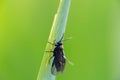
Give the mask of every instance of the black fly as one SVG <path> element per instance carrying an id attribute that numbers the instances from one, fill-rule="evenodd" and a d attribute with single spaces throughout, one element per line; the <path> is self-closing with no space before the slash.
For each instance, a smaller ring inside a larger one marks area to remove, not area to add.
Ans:
<path id="1" fill-rule="evenodd" d="M 53 56 L 51 57 L 54 57 L 51 68 L 51 72 L 54 76 L 55 75 L 60 72 L 63 72 L 66 64 L 66 57 L 65 59 L 63 48 L 62 41 L 64 34 L 61 39 L 61 40 L 54 44 L 52 44 L 56 46 L 55 47 L 53 51 L 51 52 L 53 52 Z M 53 43 L 48 42 L 51 44 Z"/>

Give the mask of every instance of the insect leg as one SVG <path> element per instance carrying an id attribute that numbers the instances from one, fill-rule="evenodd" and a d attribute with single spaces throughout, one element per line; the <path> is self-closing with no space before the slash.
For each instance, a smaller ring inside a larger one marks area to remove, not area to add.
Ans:
<path id="1" fill-rule="evenodd" d="M 74 64 L 74 63 L 70 61 L 67 57 L 64 56 L 68 62 L 69 64 L 73 66 Z"/>
<path id="2" fill-rule="evenodd" d="M 48 42 L 49 44 L 54 45 L 56 45 L 50 42 Z"/>
<path id="3" fill-rule="evenodd" d="M 54 56 L 51 56 L 50 59 L 51 60 Z"/>
<path id="4" fill-rule="evenodd" d="M 50 62 L 50 60 L 55 56 L 51 56 L 49 60 L 49 64 Z"/>
<path id="5" fill-rule="evenodd" d="M 49 44 L 54 45 L 56 46 L 56 42 L 55 44 L 56 39 L 53 41 L 54 43 L 48 41 Z"/>
<path id="6" fill-rule="evenodd" d="M 48 53 L 49 53 L 54 51 L 44 51 Z"/>

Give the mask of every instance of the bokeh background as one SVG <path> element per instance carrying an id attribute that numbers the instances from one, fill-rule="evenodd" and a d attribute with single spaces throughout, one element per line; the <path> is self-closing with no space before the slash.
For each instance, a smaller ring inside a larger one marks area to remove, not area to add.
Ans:
<path id="1" fill-rule="evenodd" d="M 68 19 L 66 32 L 65 34 L 65 38 L 69 37 L 73 37 L 73 39 L 68 41 L 64 42 L 65 53 L 68 59 L 72 61 L 74 64 L 74 66 L 71 66 L 71 65 L 67 63 L 65 72 L 64 73 L 57 76 L 57 80 L 120 80 L 120 1 L 118 0 L 71 0 L 71 5 Z M 53 20 L 55 14 L 57 10 L 59 2 L 59 0 L 4 0 L 0 0 L 0 80 L 36 80 L 40 65 L 48 38 Z"/>

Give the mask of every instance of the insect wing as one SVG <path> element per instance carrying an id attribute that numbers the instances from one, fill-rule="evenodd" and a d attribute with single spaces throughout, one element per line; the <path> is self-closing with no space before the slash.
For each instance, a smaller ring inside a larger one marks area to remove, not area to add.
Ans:
<path id="1" fill-rule="evenodd" d="M 51 67 L 51 72 L 54 76 L 55 75 L 58 73 L 54 62 Z"/>
<path id="2" fill-rule="evenodd" d="M 52 64 L 51 71 L 52 74 L 55 75 L 64 71 L 66 63 L 66 58 L 63 56 L 62 55 L 59 59 L 59 60 L 54 59 Z"/>
<path id="3" fill-rule="evenodd" d="M 61 69 L 60 69 L 62 73 L 64 71 L 66 63 L 66 59 L 63 55 L 62 57 L 61 62 Z"/>

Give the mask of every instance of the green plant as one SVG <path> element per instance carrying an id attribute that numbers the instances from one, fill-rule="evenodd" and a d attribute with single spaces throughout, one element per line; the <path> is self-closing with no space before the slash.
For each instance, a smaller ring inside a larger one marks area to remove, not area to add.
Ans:
<path id="1" fill-rule="evenodd" d="M 54 40 L 56 40 L 56 42 L 60 40 L 62 36 L 65 32 L 67 19 L 70 5 L 70 0 L 60 0 L 60 2 L 58 10 L 56 14 L 55 15 L 53 24 L 51 30 L 48 41 L 54 43 Z M 37 79 L 38 80 L 55 80 L 55 76 L 51 74 L 51 65 L 53 60 L 49 58 L 52 56 L 52 53 L 48 52 L 50 53 L 47 53 L 45 52 L 43 57 L 39 72 Z M 52 51 L 54 49 L 54 45 L 52 45 L 48 43 L 47 44 L 45 51 Z"/>

